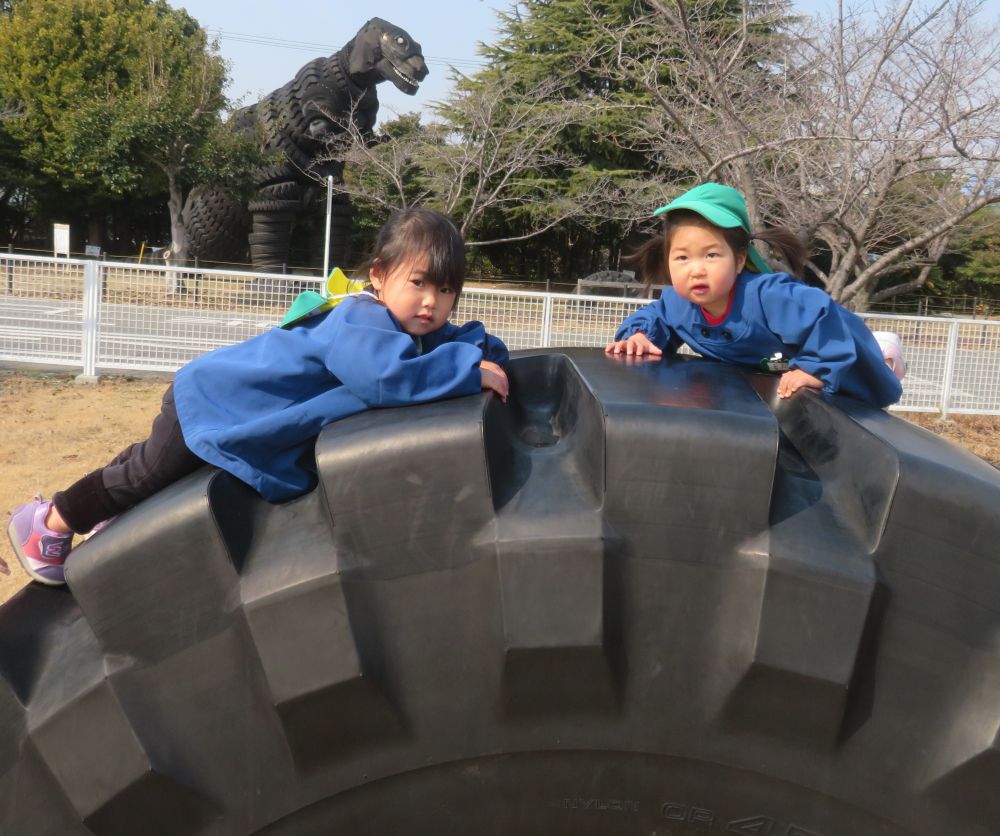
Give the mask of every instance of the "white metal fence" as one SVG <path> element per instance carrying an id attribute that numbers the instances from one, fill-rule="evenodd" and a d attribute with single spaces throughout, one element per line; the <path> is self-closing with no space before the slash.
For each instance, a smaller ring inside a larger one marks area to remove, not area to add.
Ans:
<path id="1" fill-rule="evenodd" d="M 246 339 L 276 324 L 301 289 L 318 289 L 320 278 L 224 271 L 177 269 L 155 266 L 0 254 L 0 362 L 54 365 L 80 369 L 86 375 L 115 371 L 173 371 L 207 350 Z M 865 314 L 870 328 L 898 333 L 905 347 L 908 370 L 900 410 L 1000 414 L 1000 321 Z M 648 300 L 470 288 L 465 289 L 454 320 L 480 319 L 512 349 L 605 345 L 622 319 Z"/>

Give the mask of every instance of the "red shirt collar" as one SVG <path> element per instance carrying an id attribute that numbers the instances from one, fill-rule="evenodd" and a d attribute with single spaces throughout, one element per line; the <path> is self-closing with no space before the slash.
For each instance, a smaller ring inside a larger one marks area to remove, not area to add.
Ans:
<path id="1" fill-rule="evenodd" d="M 707 323 L 712 326 L 717 326 L 723 323 L 728 316 L 731 310 L 736 288 L 736 283 L 735 281 L 729 295 L 726 310 L 719 316 L 714 316 L 707 311 L 704 307 L 699 306 L 703 316 Z"/>

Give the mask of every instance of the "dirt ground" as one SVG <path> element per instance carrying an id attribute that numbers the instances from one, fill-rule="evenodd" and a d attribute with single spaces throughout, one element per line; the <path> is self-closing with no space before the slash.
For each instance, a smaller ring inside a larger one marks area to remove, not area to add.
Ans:
<path id="1" fill-rule="evenodd" d="M 10 510 L 39 492 L 47 497 L 96 467 L 103 465 L 128 444 L 146 437 L 169 379 L 162 377 L 107 377 L 95 385 L 76 385 L 71 374 L 0 371 L 0 514 L 5 534 Z M 1000 416 L 961 416 L 945 421 L 931 414 L 899 413 L 899 415 L 960 444 L 1000 468 Z M 0 575 L 0 602 L 7 599 L 28 582 L 11 549 L 6 536 L 0 537 L 0 557 L 10 566 L 10 575 Z"/>
<path id="2" fill-rule="evenodd" d="M 107 378 L 94 385 L 78 385 L 71 374 L 35 373 L 16 373 L 0 370 L 0 512 L 4 535 L 0 541 L 0 557 L 9 565 L 10 575 L 0 575 L 0 601 L 5 600 L 29 581 L 13 553 L 6 535 L 10 510 L 40 492 L 47 497 L 91 470 L 104 464 L 130 443 L 146 437 L 168 382 L 168 378 Z"/>

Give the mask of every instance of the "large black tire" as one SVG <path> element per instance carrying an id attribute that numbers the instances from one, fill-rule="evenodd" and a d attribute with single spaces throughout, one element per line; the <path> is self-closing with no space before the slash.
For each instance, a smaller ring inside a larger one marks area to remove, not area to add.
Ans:
<path id="1" fill-rule="evenodd" d="M 182 223 L 188 235 L 188 251 L 189 257 L 230 263 L 245 262 L 249 251 L 248 239 L 251 223 L 250 212 L 228 191 L 217 187 L 197 186 L 189 193 L 182 214 Z"/>
<path id="2" fill-rule="evenodd" d="M 316 445 L 321 487 L 298 500 L 274 507 L 225 474 L 206 469 L 143 503 L 78 550 L 68 564 L 69 591 L 30 586 L 0 609 L 0 823 L 5 834 L 214 834 L 427 834 L 456 836 L 698 834 L 785 836 L 1000 833 L 1000 474 L 986 463 L 881 411 L 808 393 L 777 403 L 774 378 L 692 357 L 633 363 L 585 349 L 515 358 L 509 405 L 485 396 L 359 415 L 327 427 Z"/>

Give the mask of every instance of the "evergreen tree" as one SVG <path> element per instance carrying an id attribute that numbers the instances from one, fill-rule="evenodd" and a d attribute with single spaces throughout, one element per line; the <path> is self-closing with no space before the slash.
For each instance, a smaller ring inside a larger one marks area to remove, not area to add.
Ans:
<path id="1" fill-rule="evenodd" d="M 948 294 L 961 294 L 988 298 L 1000 303 L 1000 208 L 989 206 L 976 213 L 957 231 L 953 239 L 953 250 L 942 262 L 940 275 L 927 283 L 932 292 Z"/>
<path id="2" fill-rule="evenodd" d="M 492 259 L 509 272 L 536 272 L 572 281 L 618 259 L 620 240 L 632 224 L 615 219 L 622 214 L 615 204 L 616 190 L 641 188 L 649 167 L 642 150 L 628 146 L 629 124 L 642 109 L 644 94 L 632 83 L 613 80 L 602 68 L 611 43 L 607 31 L 625 29 L 642 15 L 645 4 L 639 0 L 608 0 L 594 4 L 579 0 L 527 0 L 500 14 L 499 40 L 481 49 L 487 66 L 472 77 L 456 79 L 458 91 L 481 91 L 484 96 L 501 85 L 514 108 L 521 99 L 554 113 L 571 108 L 574 115 L 553 140 L 552 155 L 576 160 L 575 165 L 539 168 L 532 176 L 548 181 L 553 199 L 548 206 L 535 202 L 520 204 L 515 210 L 489 212 L 475 231 L 480 241 L 515 237 L 566 210 L 566 202 L 579 202 L 584 210 L 514 251 L 504 244 L 512 258 L 504 260 L 502 253 L 492 253 Z M 461 131 L 468 129 L 454 109 L 443 108 L 440 114 Z M 547 95 L 539 100 L 538 89 L 547 89 Z"/>

